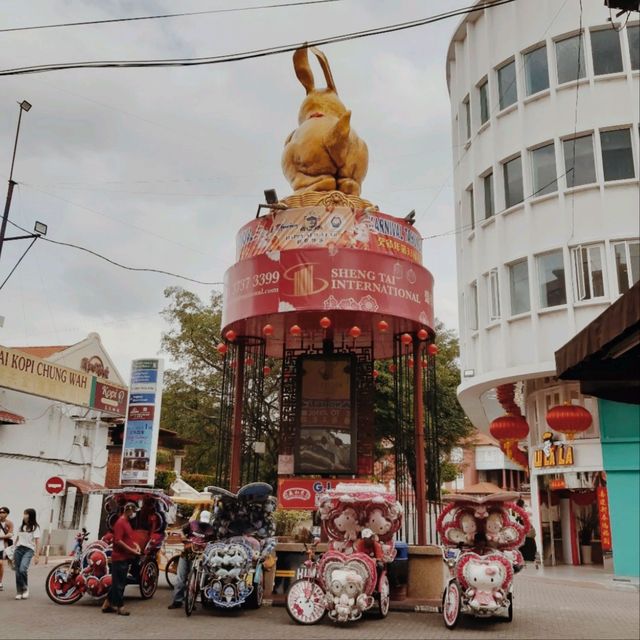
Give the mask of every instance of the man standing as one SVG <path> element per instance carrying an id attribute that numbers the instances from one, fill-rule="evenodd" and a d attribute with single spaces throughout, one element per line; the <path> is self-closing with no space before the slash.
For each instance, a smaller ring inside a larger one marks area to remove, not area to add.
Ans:
<path id="1" fill-rule="evenodd" d="M 13 534 L 13 523 L 8 518 L 10 511 L 8 507 L 0 507 L 0 592 L 3 588 L 4 560 L 4 549 L 13 544 L 12 536 Z"/>
<path id="2" fill-rule="evenodd" d="M 182 529 L 183 536 L 184 548 L 178 563 L 177 574 L 172 603 L 167 608 L 172 609 L 181 608 L 183 605 L 186 583 L 193 560 L 197 552 L 203 550 L 207 543 L 214 539 L 215 531 L 211 523 L 211 513 L 208 511 L 201 511 L 198 521 L 187 522 Z"/>
<path id="3" fill-rule="evenodd" d="M 140 547 L 133 538 L 133 530 L 129 521 L 134 518 L 139 508 L 134 502 L 128 502 L 124 507 L 123 513 L 116 522 L 113 528 L 113 543 L 111 559 L 111 569 L 112 583 L 107 598 L 102 607 L 102 613 L 116 613 L 120 615 L 127 616 L 131 614 L 123 608 L 123 597 L 130 565 L 141 553 Z"/>

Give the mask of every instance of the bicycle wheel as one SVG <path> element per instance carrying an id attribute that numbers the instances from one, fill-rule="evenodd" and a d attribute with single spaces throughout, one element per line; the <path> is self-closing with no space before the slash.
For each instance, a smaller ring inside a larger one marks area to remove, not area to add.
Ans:
<path id="1" fill-rule="evenodd" d="M 155 560 L 150 560 L 143 563 L 139 575 L 139 586 L 142 599 L 150 599 L 154 595 L 158 585 L 159 569 Z"/>
<path id="2" fill-rule="evenodd" d="M 165 570 L 165 575 L 166 581 L 170 588 L 174 588 L 177 575 L 178 566 L 180 555 L 175 555 L 170 558 L 166 565 Z"/>
<path id="3" fill-rule="evenodd" d="M 68 561 L 53 567 L 47 576 L 45 584 L 46 592 L 49 598 L 57 604 L 64 605 L 72 604 L 78 601 L 84 593 L 76 582 L 77 573 L 71 572 L 73 561 Z"/>
<path id="4" fill-rule="evenodd" d="M 388 615 L 390 607 L 390 590 L 389 581 L 386 574 L 380 578 L 378 601 L 378 614 L 380 618 L 384 618 Z"/>
<path id="5" fill-rule="evenodd" d="M 444 622 L 447 628 L 453 630 L 459 621 L 461 605 L 461 595 L 460 588 L 457 581 L 453 580 L 448 583 L 443 595 L 442 610 Z"/>
<path id="6" fill-rule="evenodd" d="M 188 575 L 184 602 L 185 612 L 187 616 L 191 616 L 196 604 L 199 588 L 199 574 L 197 566 L 193 565 Z"/>
<path id="7" fill-rule="evenodd" d="M 325 599 L 325 595 L 323 590 L 318 583 L 310 579 L 304 578 L 294 581 L 288 591 L 286 601 L 286 608 L 289 615 L 296 623 L 304 625 L 312 625 L 320 622 L 326 613 Z"/>
<path id="8" fill-rule="evenodd" d="M 258 609 L 262 604 L 263 599 L 264 595 L 264 573 L 261 573 L 261 577 L 259 582 L 253 585 L 253 590 L 248 597 L 245 602 L 246 608 L 251 609 Z"/>

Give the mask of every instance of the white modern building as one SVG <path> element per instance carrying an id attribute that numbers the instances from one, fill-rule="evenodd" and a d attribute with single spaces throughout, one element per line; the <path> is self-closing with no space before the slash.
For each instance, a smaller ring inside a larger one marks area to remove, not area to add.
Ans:
<path id="1" fill-rule="evenodd" d="M 453 152 L 462 383 L 459 388 L 459 400 L 475 426 L 487 434 L 491 420 L 504 413 L 496 399 L 497 385 L 516 383 L 516 398 L 530 428 L 529 443 L 530 460 L 549 428 L 544 418 L 551 407 L 566 402 L 584 405 L 594 416 L 592 427 L 574 441 L 572 464 L 531 469 L 531 496 L 534 519 L 546 561 L 577 563 L 576 529 L 584 500 L 603 467 L 596 400 L 580 395 L 579 386 L 556 380 L 554 353 L 640 278 L 639 225 L 639 163 L 640 28 L 637 12 L 609 22 L 609 10 L 600 2 L 560 2 L 553 0 L 521 0 L 464 16 L 451 39 L 446 62 L 453 128 Z M 566 490 L 551 494 L 551 479 Z"/>

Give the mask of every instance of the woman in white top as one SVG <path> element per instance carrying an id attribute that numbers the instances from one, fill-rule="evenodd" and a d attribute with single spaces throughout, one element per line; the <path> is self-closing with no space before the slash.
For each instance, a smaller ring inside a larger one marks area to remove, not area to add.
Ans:
<path id="1" fill-rule="evenodd" d="M 40 546 L 40 539 L 41 535 L 40 528 L 36 520 L 36 513 L 34 509 L 29 508 L 24 511 L 23 520 L 21 525 L 14 535 L 15 552 L 13 560 L 15 569 L 17 594 L 15 599 L 20 600 L 29 598 L 28 585 L 28 570 L 31 560 L 35 556 L 34 562 L 37 564 L 39 560 Z"/>

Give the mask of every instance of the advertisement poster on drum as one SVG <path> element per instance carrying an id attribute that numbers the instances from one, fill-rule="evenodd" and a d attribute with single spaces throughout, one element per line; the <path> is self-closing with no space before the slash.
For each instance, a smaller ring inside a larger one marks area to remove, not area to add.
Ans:
<path id="1" fill-rule="evenodd" d="M 126 424 L 123 440 L 123 446 L 120 479 L 121 485 L 153 486 L 155 481 L 155 472 L 161 409 L 163 378 L 163 359 L 141 359 L 132 361 L 130 391 Z"/>

